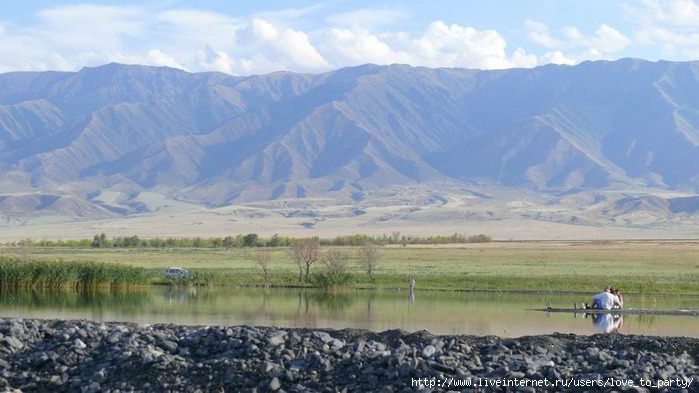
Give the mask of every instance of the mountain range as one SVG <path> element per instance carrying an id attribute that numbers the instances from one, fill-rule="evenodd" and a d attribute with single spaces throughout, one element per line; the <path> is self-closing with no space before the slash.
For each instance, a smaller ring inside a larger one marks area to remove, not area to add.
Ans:
<path id="1" fill-rule="evenodd" d="M 699 62 L 655 62 L 633 59 L 587 62 L 574 66 L 550 65 L 529 69 L 481 70 L 365 65 L 314 75 L 283 72 L 241 78 L 220 73 L 190 73 L 173 68 L 112 64 L 70 72 L 14 72 L 0 75 L 0 214 L 6 226 L 18 225 L 37 217 L 87 220 L 151 215 L 179 209 L 214 209 L 230 206 L 274 206 L 322 199 L 324 204 L 349 205 L 354 213 L 368 207 L 443 205 L 454 198 L 477 216 L 515 216 L 526 219 L 587 224 L 647 225 L 680 220 L 693 223 L 699 207 L 699 69 Z M 319 214 L 291 209 L 280 214 Z M 532 208 L 513 212 L 515 202 Z"/>

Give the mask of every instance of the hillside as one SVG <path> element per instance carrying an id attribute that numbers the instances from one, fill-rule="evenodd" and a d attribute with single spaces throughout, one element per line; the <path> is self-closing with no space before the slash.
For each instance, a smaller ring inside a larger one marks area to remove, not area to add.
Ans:
<path id="1" fill-rule="evenodd" d="M 315 223 L 294 223 L 305 229 L 336 216 L 355 219 L 373 208 L 383 208 L 376 225 L 401 217 L 419 222 L 427 206 L 467 220 L 516 219 L 594 226 L 607 225 L 636 226 L 681 223 L 693 225 L 699 204 L 695 191 L 699 185 L 699 62 L 677 63 L 626 59 L 613 62 L 586 62 L 576 66 L 558 66 L 490 71 L 364 65 L 317 75 L 285 73 L 243 77 L 214 73 L 191 74 L 177 69 L 111 64 L 74 72 L 12 73 L 0 75 L 0 215 L 8 228 L 40 218 L 74 220 L 111 219 L 246 206 L 290 218 L 305 215 Z M 342 212 L 325 214 L 307 206 L 322 206 Z M 424 221 L 440 220 L 431 210 Z M 305 205 L 295 214 L 293 205 Z"/>

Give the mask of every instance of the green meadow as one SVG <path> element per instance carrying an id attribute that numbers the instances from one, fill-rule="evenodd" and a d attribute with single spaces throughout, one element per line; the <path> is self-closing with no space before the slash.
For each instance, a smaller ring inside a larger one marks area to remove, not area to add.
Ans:
<path id="1" fill-rule="evenodd" d="M 607 285 L 618 286 L 624 293 L 646 293 L 651 294 L 674 293 L 699 294 L 699 243 L 691 242 L 647 241 L 643 242 L 497 242 L 477 244 L 384 246 L 379 248 L 379 257 L 373 282 L 364 272 L 355 247 L 324 247 L 323 252 L 331 249 L 343 251 L 350 258 L 347 270 L 353 277 L 353 288 L 387 288 L 406 287 L 409 278 L 414 277 L 419 289 L 448 290 L 533 291 L 595 292 Z M 39 261 L 43 267 L 55 264 L 56 268 L 65 269 L 65 262 L 91 262 L 87 266 L 108 262 L 110 269 L 118 266 L 143 269 L 153 284 L 169 283 L 161 273 L 170 266 L 189 268 L 195 275 L 193 281 L 201 285 L 242 287 L 265 285 L 261 270 L 255 261 L 256 248 L 209 249 L 203 248 L 173 248 L 169 249 L 135 248 L 0 247 L 0 255 L 16 264 Z M 311 286 L 298 280 L 298 269 L 291 259 L 286 248 L 267 248 L 271 252 L 269 286 L 277 287 Z M 320 260 L 313 265 L 312 271 L 320 272 L 325 268 Z M 115 270 L 113 276 L 124 274 Z M 133 282 L 144 282 L 140 278 Z"/>

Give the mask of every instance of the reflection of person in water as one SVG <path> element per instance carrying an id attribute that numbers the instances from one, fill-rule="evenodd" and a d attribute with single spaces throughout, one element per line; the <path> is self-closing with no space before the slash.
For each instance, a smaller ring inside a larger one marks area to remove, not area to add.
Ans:
<path id="1" fill-rule="evenodd" d="M 595 331 L 602 333 L 606 333 L 619 332 L 623 324 L 623 318 L 621 315 L 603 314 L 594 314 L 593 317 L 593 327 Z"/>
<path id="2" fill-rule="evenodd" d="M 410 278 L 409 281 L 409 303 L 413 303 L 414 301 L 414 292 L 413 290 L 415 285 L 415 281 L 414 278 Z"/>

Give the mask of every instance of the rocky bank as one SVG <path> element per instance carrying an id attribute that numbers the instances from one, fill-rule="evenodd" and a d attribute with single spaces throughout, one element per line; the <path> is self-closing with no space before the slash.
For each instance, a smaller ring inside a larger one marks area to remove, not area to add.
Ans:
<path id="1" fill-rule="evenodd" d="M 282 329 L 274 327 L 145 325 L 88 321 L 51 321 L 28 319 L 0 319 L 0 391 L 128 392 L 132 391 L 223 392 L 323 392 L 493 391 L 699 391 L 697 359 L 699 355 L 699 338 L 648 337 L 618 334 L 587 336 L 559 334 L 511 339 L 469 336 L 434 336 L 426 332 L 387 331 L 380 333 L 356 330 L 336 330 Z M 538 386 L 512 386 L 513 381 L 540 381 Z M 544 380 L 551 384 L 568 382 L 569 387 L 544 385 Z M 651 387 L 640 385 L 642 380 L 656 384 Z"/>

